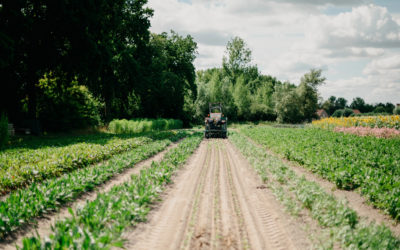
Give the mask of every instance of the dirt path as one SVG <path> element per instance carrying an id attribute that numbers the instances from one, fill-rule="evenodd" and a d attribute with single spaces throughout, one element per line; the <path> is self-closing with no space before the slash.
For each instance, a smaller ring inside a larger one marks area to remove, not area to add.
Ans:
<path id="1" fill-rule="evenodd" d="M 164 201 L 150 214 L 148 223 L 143 223 L 131 232 L 124 235 L 127 240 L 125 247 L 129 249 L 310 249 L 310 244 L 306 234 L 300 225 L 288 218 L 280 205 L 269 191 L 265 189 L 260 180 L 251 167 L 237 153 L 228 140 L 204 140 L 199 148 L 189 161 L 187 165 L 175 178 L 175 182 L 164 195 Z"/>
<path id="2" fill-rule="evenodd" d="M 88 192 L 73 202 L 62 208 L 57 212 L 46 216 L 46 217 L 39 219 L 37 225 L 33 226 L 26 226 L 25 230 L 19 232 L 14 235 L 12 239 L 10 239 L 6 242 L 0 244 L 0 249 L 15 249 L 15 244 L 21 244 L 23 238 L 33 236 L 31 235 L 36 235 L 36 232 L 43 236 L 48 236 L 51 232 L 51 227 L 56 221 L 71 216 L 67 209 L 71 207 L 74 211 L 78 207 L 82 206 L 88 201 L 92 201 L 96 198 L 98 193 L 106 192 L 114 186 L 122 183 L 128 181 L 133 174 L 137 174 L 145 167 L 149 166 L 154 161 L 161 161 L 164 155 L 171 149 L 177 146 L 179 141 L 170 145 L 165 149 L 157 154 L 145 160 L 140 162 L 133 167 L 127 169 L 121 173 L 116 175 L 111 179 L 105 183 L 99 186 L 91 192 Z"/>

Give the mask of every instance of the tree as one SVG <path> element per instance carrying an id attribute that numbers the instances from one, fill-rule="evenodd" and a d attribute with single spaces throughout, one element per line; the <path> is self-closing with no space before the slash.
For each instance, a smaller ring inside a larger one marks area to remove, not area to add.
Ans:
<path id="1" fill-rule="evenodd" d="M 347 100 L 345 98 L 341 97 L 340 97 L 336 99 L 335 104 L 335 110 L 340 109 L 345 109 L 343 108 L 347 107 Z"/>
<path id="2" fill-rule="evenodd" d="M 242 76 L 238 78 L 237 77 L 237 81 L 234 87 L 234 91 L 233 95 L 235 104 L 237 108 L 238 113 L 237 114 L 239 119 L 245 120 L 249 120 L 251 115 L 250 109 L 252 101 L 250 95 L 250 93 L 248 89 L 245 85 L 243 76 Z"/>
<path id="3" fill-rule="evenodd" d="M 350 105 L 350 108 L 355 109 L 357 109 L 362 113 L 366 112 L 366 107 L 364 99 L 363 99 L 360 97 L 356 97 L 356 99 L 355 97 Z"/>
<path id="4" fill-rule="evenodd" d="M 185 101 L 185 95 L 193 95 L 189 98 L 195 101 L 197 92 L 195 81 L 195 69 L 193 64 L 197 51 L 197 45 L 191 36 L 182 37 L 172 30 L 171 33 L 152 34 L 150 44 L 152 51 L 152 62 L 147 72 L 147 78 L 148 84 L 144 84 L 138 87 L 138 93 L 141 98 L 141 102 L 143 106 L 143 113 L 151 117 L 163 117 L 178 118 L 187 117 L 183 112 L 183 108 Z"/>
<path id="5" fill-rule="evenodd" d="M 305 120 L 310 121 L 314 118 L 316 118 L 316 112 L 318 108 L 318 92 L 317 87 L 325 83 L 326 78 L 322 76 L 322 70 L 311 69 L 309 73 L 307 73 L 301 78 L 301 82 L 296 91 L 299 98 L 301 111 L 302 115 Z"/>
<path id="6" fill-rule="evenodd" d="M 277 88 L 274 94 L 274 98 L 276 101 L 275 107 L 275 111 L 277 115 L 277 121 L 281 123 L 298 123 L 302 121 L 304 117 L 300 110 L 301 103 L 298 96 L 296 92 L 296 88 L 293 84 L 285 83 L 283 85 Z"/>
<path id="7" fill-rule="evenodd" d="M 393 114 L 396 115 L 400 115 L 400 106 L 397 106 L 397 107 L 393 109 Z"/>
<path id="8" fill-rule="evenodd" d="M 323 101 L 322 108 L 327 111 L 328 115 L 330 115 L 330 116 L 335 112 L 336 108 L 335 106 L 336 98 L 335 96 L 330 96 L 324 103 Z"/>
<path id="9" fill-rule="evenodd" d="M 233 79 L 241 74 L 246 71 L 246 69 L 250 68 L 251 56 L 251 50 L 247 46 L 245 42 L 242 38 L 238 37 L 234 37 L 234 38 L 230 40 L 227 44 L 225 54 L 223 57 L 223 61 L 222 65 L 224 70 L 229 77 Z"/>

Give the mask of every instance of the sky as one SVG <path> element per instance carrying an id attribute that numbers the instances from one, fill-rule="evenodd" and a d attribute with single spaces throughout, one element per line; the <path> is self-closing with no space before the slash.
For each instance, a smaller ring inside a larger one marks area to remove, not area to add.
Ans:
<path id="1" fill-rule="evenodd" d="M 322 69 L 324 75 L 327 79 L 325 84 L 319 88 L 320 95 L 325 99 L 332 95 L 346 98 L 350 103 L 354 97 L 362 97 L 367 103 L 389 102 L 400 103 L 400 0 L 149 0 L 147 5 L 155 11 L 151 23 L 151 31 L 157 33 L 173 30 L 184 36 L 191 35 L 198 44 L 198 53 L 195 64 L 197 70 L 221 66 L 227 42 L 235 36 L 242 37 L 252 52 L 253 64 L 257 65 L 261 73 L 274 76 L 279 80 L 299 84 L 300 78 L 312 68 Z"/>

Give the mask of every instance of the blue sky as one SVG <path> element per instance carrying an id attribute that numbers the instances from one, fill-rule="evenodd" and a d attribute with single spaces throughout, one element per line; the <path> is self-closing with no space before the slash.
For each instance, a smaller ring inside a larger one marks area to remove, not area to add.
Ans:
<path id="1" fill-rule="evenodd" d="M 239 36 L 245 40 L 252 53 L 253 61 L 262 73 L 272 75 L 283 81 L 289 81 L 297 84 L 301 76 L 312 68 L 322 68 L 327 80 L 326 84 L 320 88 L 321 97 L 325 99 L 332 95 L 344 97 L 350 101 L 355 97 L 360 96 L 370 103 L 383 102 L 400 103 L 400 0 L 246 0 L 149 0 L 148 6 L 155 10 L 151 31 L 158 32 L 174 30 L 183 35 L 191 34 L 198 44 L 198 56 L 195 62 L 196 69 L 204 69 L 212 67 L 220 67 L 226 44 L 233 36 Z"/>

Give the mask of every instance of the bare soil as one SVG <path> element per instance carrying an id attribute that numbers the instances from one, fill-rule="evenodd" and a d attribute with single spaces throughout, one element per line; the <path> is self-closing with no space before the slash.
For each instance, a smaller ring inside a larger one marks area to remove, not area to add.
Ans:
<path id="1" fill-rule="evenodd" d="M 177 146 L 179 142 L 175 142 L 170 145 L 165 149 L 157 154 L 127 169 L 121 173 L 116 175 L 111 179 L 98 187 L 92 191 L 86 193 L 79 198 L 73 202 L 62 208 L 56 213 L 49 214 L 39 219 L 38 222 L 32 225 L 28 225 L 20 231 L 14 234 L 11 238 L 0 244 L 0 249 L 15 249 L 16 244 L 20 245 L 23 238 L 32 236 L 38 234 L 42 236 L 48 236 L 51 232 L 51 226 L 54 225 L 57 220 L 61 220 L 70 216 L 71 216 L 67 209 L 71 208 L 75 211 L 79 207 L 84 206 L 88 202 L 92 201 L 96 198 L 98 193 L 108 192 L 113 186 L 121 184 L 129 180 L 132 175 L 140 173 L 140 170 L 150 165 L 154 160 L 156 162 L 161 161 L 165 154 L 171 149 Z"/>
<path id="2" fill-rule="evenodd" d="M 228 140 L 213 139 L 203 141 L 198 149 L 190 159 L 185 168 L 178 172 L 174 184 L 170 186 L 163 196 L 164 201 L 150 213 L 148 222 L 140 224 L 133 230 L 123 235 L 127 241 L 125 245 L 126 249 L 308 249 L 312 247 L 307 235 L 302 226 L 283 211 L 283 207 L 275 199 L 272 193 L 262 184 L 260 179 L 246 161 L 241 157 Z"/>

